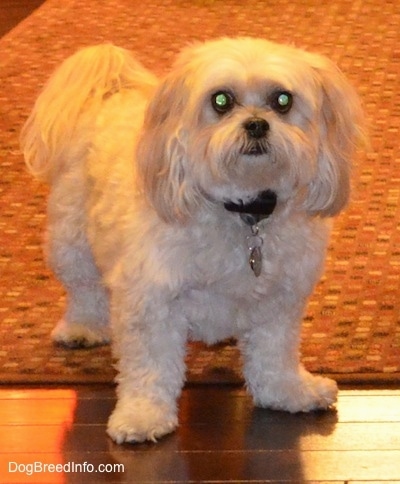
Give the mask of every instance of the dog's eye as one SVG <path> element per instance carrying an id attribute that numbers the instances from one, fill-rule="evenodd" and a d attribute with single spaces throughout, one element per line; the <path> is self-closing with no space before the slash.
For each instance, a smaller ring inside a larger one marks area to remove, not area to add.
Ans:
<path id="1" fill-rule="evenodd" d="M 235 100 L 232 94 L 228 92 L 224 91 L 221 91 L 214 93 L 211 99 L 212 106 L 215 111 L 220 114 L 224 114 L 231 110 L 234 106 Z"/>
<path id="2" fill-rule="evenodd" d="M 270 98 L 270 104 L 272 109 L 281 114 L 285 114 L 289 112 L 292 106 L 293 102 L 293 97 L 291 93 L 286 91 L 276 91 Z"/>

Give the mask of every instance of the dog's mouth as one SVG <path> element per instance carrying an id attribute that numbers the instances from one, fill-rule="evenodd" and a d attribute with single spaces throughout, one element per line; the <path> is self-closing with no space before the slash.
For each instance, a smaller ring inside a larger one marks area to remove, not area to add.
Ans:
<path id="1" fill-rule="evenodd" d="M 241 154 L 251 156 L 260 156 L 268 153 L 268 147 L 266 144 L 259 142 L 255 142 L 250 144 L 246 144 L 241 150 Z"/>

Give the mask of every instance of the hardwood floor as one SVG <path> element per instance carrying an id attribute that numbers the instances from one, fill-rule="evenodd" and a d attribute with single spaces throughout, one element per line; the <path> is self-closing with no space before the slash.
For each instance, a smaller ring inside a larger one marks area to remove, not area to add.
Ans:
<path id="1" fill-rule="evenodd" d="M 328 482 L 333 483 L 358 482 L 400 482 L 400 390 L 341 390 L 336 409 L 325 413 L 291 415 L 286 413 L 255 409 L 245 391 L 239 387 L 219 386 L 201 386 L 185 388 L 180 403 L 180 426 L 177 432 L 155 444 L 129 445 L 117 446 L 105 434 L 107 419 L 115 403 L 114 388 L 101 386 L 54 388 L 23 388 L 17 387 L 0 387 L 0 483 L 45 483 L 130 482 Z M 39 0 L 2 0 L 0 4 L 0 37 L 43 2 Z"/>
<path id="2" fill-rule="evenodd" d="M 335 410 L 297 415 L 254 408 L 246 392 L 242 388 L 225 386 L 198 386 L 185 389 L 180 402 L 180 426 L 177 432 L 153 444 L 128 445 L 118 446 L 107 437 L 105 431 L 107 419 L 115 403 L 114 389 L 109 387 L 92 386 L 68 388 L 3 388 L 0 392 L 0 483 L 24 482 L 78 483 L 87 482 L 127 482 L 131 483 L 164 482 L 335 482 L 400 482 L 400 390 L 342 390 Z M 56 472 L 56 464 L 66 472 Z"/>

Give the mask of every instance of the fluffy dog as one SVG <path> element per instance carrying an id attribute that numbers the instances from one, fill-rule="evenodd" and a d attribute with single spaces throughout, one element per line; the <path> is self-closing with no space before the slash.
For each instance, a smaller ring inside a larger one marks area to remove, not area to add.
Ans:
<path id="1" fill-rule="evenodd" d="M 322 56 L 257 38 L 218 39 L 184 49 L 169 74 L 160 81 L 123 49 L 108 44 L 83 49 L 65 61 L 53 75 L 39 97 L 22 133 L 22 145 L 30 171 L 51 183 L 48 208 L 47 259 L 67 292 L 67 309 L 51 335 L 56 342 L 72 347 L 102 344 L 110 340 L 109 320 L 117 363 L 118 401 L 108 423 L 108 433 L 117 443 L 156 440 L 177 427 L 177 402 L 185 377 L 185 348 L 188 338 L 213 343 L 228 337 L 236 337 L 244 358 L 244 373 L 248 390 L 258 406 L 295 412 L 325 409 L 335 402 L 337 391 L 335 381 L 308 373 L 299 362 L 300 323 L 307 299 L 322 272 L 329 231 L 329 220 L 344 208 L 349 198 L 350 160 L 361 132 L 362 118 L 359 99 L 337 67 Z"/>

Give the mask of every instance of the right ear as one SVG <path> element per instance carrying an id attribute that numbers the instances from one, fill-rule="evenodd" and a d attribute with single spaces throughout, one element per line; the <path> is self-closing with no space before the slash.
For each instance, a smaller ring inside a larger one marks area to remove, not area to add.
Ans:
<path id="1" fill-rule="evenodd" d="M 137 151 L 137 159 L 139 174 L 146 195 L 161 218 L 168 222 L 178 221 L 185 222 L 197 204 L 198 195 L 194 189 L 188 174 L 188 164 L 190 160 L 187 159 L 184 119 L 186 105 L 189 101 L 189 89 L 185 81 L 185 76 L 173 72 L 166 77 L 157 90 L 147 109 Z"/>

